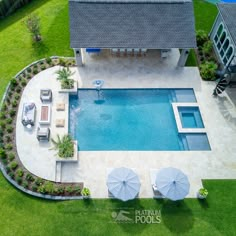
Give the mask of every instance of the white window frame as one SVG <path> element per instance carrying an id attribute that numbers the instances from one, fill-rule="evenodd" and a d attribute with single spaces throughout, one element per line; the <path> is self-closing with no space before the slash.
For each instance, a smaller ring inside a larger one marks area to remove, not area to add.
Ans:
<path id="1" fill-rule="evenodd" d="M 231 42 L 231 40 L 228 34 L 227 29 L 225 29 L 225 28 L 222 22 L 221 22 L 218 27 L 214 35 L 213 40 L 214 45 L 218 53 L 219 57 L 220 58 L 222 63 L 226 66 L 230 63 L 231 60 L 234 55 L 234 48 Z M 232 47 L 232 55 L 228 58 L 226 55 L 230 47 Z M 224 49 L 223 46 L 226 42 L 226 40 L 229 40 L 228 48 Z M 223 42 L 220 41 L 220 40 L 224 32 L 226 36 Z M 221 26 L 222 27 L 222 31 L 219 36 L 217 33 Z M 223 55 L 221 55 L 221 52 L 223 52 Z M 219 47 L 218 49 L 218 45 L 220 45 Z M 224 62 L 225 60 L 226 58 L 226 62 Z M 216 38 L 217 36 L 217 40 Z"/>

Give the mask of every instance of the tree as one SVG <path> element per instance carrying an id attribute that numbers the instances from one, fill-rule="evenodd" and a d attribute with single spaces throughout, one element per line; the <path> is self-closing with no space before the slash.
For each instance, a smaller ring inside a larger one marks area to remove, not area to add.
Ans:
<path id="1" fill-rule="evenodd" d="M 29 31 L 32 35 L 33 39 L 36 41 L 41 41 L 40 26 L 40 20 L 38 16 L 33 14 L 31 15 L 29 15 L 24 22 Z"/>

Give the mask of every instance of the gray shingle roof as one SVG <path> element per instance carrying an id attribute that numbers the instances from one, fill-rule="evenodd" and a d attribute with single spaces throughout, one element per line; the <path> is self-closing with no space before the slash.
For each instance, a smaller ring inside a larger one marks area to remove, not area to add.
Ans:
<path id="1" fill-rule="evenodd" d="M 70 1 L 69 4 L 70 26 L 70 39 L 72 48 L 85 48 L 89 47 L 104 48 L 184 48 L 196 48 L 193 7 L 192 2 L 180 3 L 100 3 L 83 3 L 76 1 Z"/>
<path id="2" fill-rule="evenodd" d="M 221 4 L 217 4 L 219 11 L 219 12 L 223 19 L 234 42 L 236 45 L 236 3 L 219 3 Z"/>

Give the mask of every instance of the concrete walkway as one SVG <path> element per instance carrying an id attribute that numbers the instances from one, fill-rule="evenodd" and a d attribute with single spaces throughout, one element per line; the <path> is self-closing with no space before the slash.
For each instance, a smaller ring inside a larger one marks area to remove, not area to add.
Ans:
<path id="1" fill-rule="evenodd" d="M 121 58 L 111 57 L 107 51 L 101 55 L 87 56 L 85 66 L 78 69 L 74 68 L 76 72 L 74 78 L 79 80 L 79 87 L 92 88 L 92 81 L 95 79 L 103 79 L 105 82 L 105 88 L 194 88 L 198 104 L 199 105 L 212 150 L 208 151 L 107 151 L 90 152 L 79 151 L 78 163 L 64 163 L 61 167 L 61 178 L 63 182 L 83 181 L 85 185 L 91 189 L 92 197 L 99 198 L 104 198 L 108 197 L 106 184 L 107 172 L 110 169 L 123 166 L 134 169 L 139 176 L 141 181 L 141 186 L 140 197 L 145 198 L 151 198 L 153 195 L 151 185 L 153 181 L 153 173 L 164 167 L 175 167 L 180 169 L 188 175 L 191 187 L 188 197 L 195 197 L 197 191 L 201 186 L 201 179 L 227 179 L 236 178 L 236 110 L 226 93 L 217 98 L 212 97 L 212 92 L 215 86 L 215 82 L 205 82 L 200 79 L 198 68 L 190 67 L 176 69 L 176 65 L 178 58 L 178 50 L 173 50 L 170 58 L 163 61 L 159 58 L 159 51 L 150 51 L 146 57 L 134 58 Z M 67 131 L 53 127 L 54 123 L 55 117 L 60 115 L 55 110 L 55 103 L 62 100 L 68 104 L 68 98 L 64 95 L 59 95 L 57 91 L 59 84 L 54 73 L 58 68 L 54 67 L 40 73 L 31 80 L 25 89 L 20 103 L 19 112 L 17 121 L 16 138 L 19 157 L 27 169 L 38 176 L 51 180 L 55 180 L 55 160 L 54 151 L 49 150 L 51 144 L 39 145 L 36 136 L 35 130 L 29 132 L 24 129 L 20 121 L 23 103 L 29 101 L 35 101 L 37 108 L 40 104 L 39 95 L 40 88 L 48 87 L 53 89 L 53 98 L 52 120 L 51 124 L 52 136 Z"/>

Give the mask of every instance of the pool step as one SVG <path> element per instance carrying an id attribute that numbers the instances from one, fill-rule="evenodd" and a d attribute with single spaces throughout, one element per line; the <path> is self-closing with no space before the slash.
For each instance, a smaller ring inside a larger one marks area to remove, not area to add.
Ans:
<path id="1" fill-rule="evenodd" d="M 189 148 L 186 136 L 185 134 L 180 134 L 180 138 L 182 145 L 181 145 L 183 148 L 183 150 L 189 150 Z"/>
<path id="2" fill-rule="evenodd" d="M 171 98 L 172 102 L 177 102 L 177 99 L 176 94 L 174 90 L 171 90 Z"/>
<path id="3" fill-rule="evenodd" d="M 61 175 L 62 163 L 60 162 L 56 162 L 55 178 L 56 183 L 57 182 L 61 182 Z"/>

